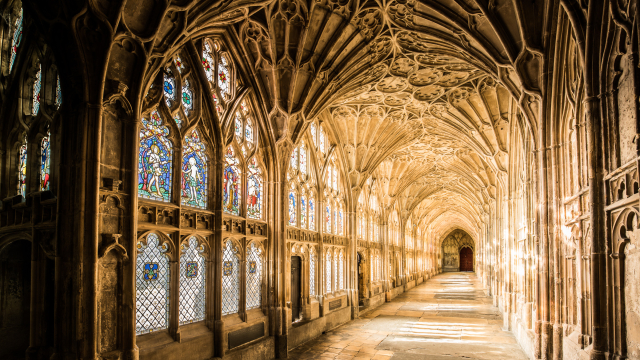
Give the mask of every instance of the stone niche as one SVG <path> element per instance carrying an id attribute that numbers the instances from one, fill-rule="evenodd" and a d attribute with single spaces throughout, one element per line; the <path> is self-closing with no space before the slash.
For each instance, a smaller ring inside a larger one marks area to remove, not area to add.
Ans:
<path id="1" fill-rule="evenodd" d="M 457 229 L 452 232 L 446 237 L 442 243 L 442 268 L 444 272 L 455 272 L 460 271 L 460 250 L 464 247 L 468 247 L 472 249 L 475 255 L 475 248 L 473 239 L 463 230 Z"/>

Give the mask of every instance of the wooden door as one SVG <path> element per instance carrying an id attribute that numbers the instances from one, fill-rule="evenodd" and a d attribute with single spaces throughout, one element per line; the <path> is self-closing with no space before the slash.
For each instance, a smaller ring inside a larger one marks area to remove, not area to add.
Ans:
<path id="1" fill-rule="evenodd" d="M 298 256 L 291 256 L 291 293 L 292 315 L 292 321 L 296 321 L 300 318 L 301 306 L 301 258 Z"/>
<path id="2" fill-rule="evenodd" d="M 459 259 L 460 257 L 460 271 L 473 271 L 473 250 L 469 248 L 465 247 L 466 248 L 461 249 Z"/>

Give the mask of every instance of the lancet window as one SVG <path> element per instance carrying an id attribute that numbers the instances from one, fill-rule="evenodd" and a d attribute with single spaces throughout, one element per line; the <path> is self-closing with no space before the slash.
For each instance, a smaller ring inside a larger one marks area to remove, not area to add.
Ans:
<path id="1" fill-rule="evenodd" d="M 257 246 L 256 242 L 252 242 L 247 250 L 246 269 L 246 309 L 248 310 L 260 307 L 262 298 L 262 280 L 263 272 L 262 251 L 262 247 L 258 244 Z"/>
<path id="2" fill-rule="evenodd" d="M 206 264 L 204 255 L 205 251 L 205 247 L 195 236 L 191 236 L 181 245 L 180 268 L 179 307 L 179 321 L 180 325 L 196 322 L 204 320 L 205 316 L 206 284 Z"/>
<path id="3" fill-rule="evenodd" d="M 168 252 L 169 248 L 166 242 L 158 235 L 154 233 L 151 233 L 137 243 L 136 278 L 136 334 L 142 334 L 167 328 L 169 324 L 170 270 Z"/>
<path id="4" fill-rule="evenodd" d="M 325 233 L 344 236 L 343 211 L 340 209 L 344 209 L 344 197 L 339 185 L 340 183 L 339 175 L 334 153 L 331 157 L 325 170 L 324 193 L 325 204 L 324 205 L 325 209 L 324 213 Z"/>
<path id="5" fill-rule="evenodd" d="M 205 39 L 202 60 L 202 65 L 205 71 L 206 76 L 209 82 L 211 94 L 215 104 L 218 114 L 221 115 L 230 107 L 232 101 L 235 96 L 235 91 L 236 77 L 235 68 L 228 52 L 218 40 Z"/>
<path id="6" fill-rule="evenodd" d="M 316 186 L 314 176 L 313 165 L 309 160 L 310 152 L 313 148 L 308 146 L 307 139 L 303 139 L 297 147 L 291 152 L 289 170 L 287 174 L 290 189 L 288 194 L 289 212 L 289 216 L 288 226 L 297 227 L 314 231 L 316 229 L 315 218 L 316 204 L 315 200 Z"/>
<path id="7" fill-rule="evenodd" d="M 19 47 L 20 47 L 22 41 L 23 31 L 23 9 L 21 8 L 18 15 L 13 24 L 13 34 L 11 42 L 11 52 L 9 70 L 11 72 L 13 68 Z"/>
<path id="8" fill-rule="evenodd" d="M 235 313 L 239 311 L 240 291 L 240 256 L 237 244 L 235 244 L 233 240 L 227 239 L 224 244 L 223 252 L 222 275 L 222 315 L 225 315 Z"/>
<path id="9" fill-rule="evenodd" d="M 50 186 L 50 177 L 51 171 L 50 167 L 51 163 L 51 154 L 50 131 L 48 131 L 46 136 L 42 138 L 40 146 L 40 155 L 41 159 L 40 164 L 40 190 L 43 191 L 49 190 Z"/>

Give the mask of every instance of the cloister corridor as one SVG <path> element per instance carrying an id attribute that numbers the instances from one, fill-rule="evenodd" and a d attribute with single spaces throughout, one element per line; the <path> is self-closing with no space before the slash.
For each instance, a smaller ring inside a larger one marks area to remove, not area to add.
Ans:
<path id="1" fill-rule="evenodd" d="M 492 300 L 474 273 L 453 272 L 440 274 L 370 311 L 360 317 L 292 350 L 289 357 L 295 359 L 372 359 L 415 360 L 419 359 L 440 360 L 496 359 L 523 360 L 528 359 L 512 334 L 502 329 L 503 319 L 500 310 L 492 304 Z"/>

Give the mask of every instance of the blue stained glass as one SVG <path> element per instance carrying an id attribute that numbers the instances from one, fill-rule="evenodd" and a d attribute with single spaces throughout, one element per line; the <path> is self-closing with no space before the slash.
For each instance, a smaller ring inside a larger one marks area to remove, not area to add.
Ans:
<path id="1" fill-rule="evenodd" d="M 241 176 L 241 172 L 239 168 L 239 162 L 234 152 L 233 148 L 229 145 L 225 157 L 225 167 L 223 177 L 223 207 L 225 212 L 235 215 L 239 215 L 241 196 L 240 192 Z"/>
<path id="2" fill-rule="evenodd" d="M 182 120 L 180 116 L 181 115 L 176 115 L 174 118 L 174 120 L 178 128 L 181 128 L 182 126 Z"/>
<path id="3" fill-rule="evenodd" d="M 315 213 L 314 204 L 315 202 L 313 198 L 310 198 L 309 201 L 309 229 L 311 230 L 315 230 Z"/>
<path id="4" fill-rule="evenodd" d="M 159 268 L 157 263 L 145 263 L 143 268 L 143 272 L 144 280 L 148 281 L 157 280 L 158 276 L 158 268 Z"/>
<path id="5" fill-rule="evenodd" d="M 205 153 L 205 146 L 202 142 L 198 130 L 194 129 L 185 139 L 185 144 L 183 150 L 181 189 L 182 190 L 181 201 L 183 205 L 191 206 L 205 209 L 207 205 L 207 177 L 208 173 L 207 164 L 207 157 Z"/>
<path id="6" fill-rule="evenodd" d="M 21 196 L 26 197 L 26 182 L 27 146 L 26 136 L 25 136 L 22 144 L 18 151 L 18 195 L 23 195 Z"/>
<path id="7" fill-rule="evenodd" d="M 239 111 L 236 113 L 235 122 L 235 136 L 237 137 L 238 141 L 241 141 L 242 137 L 242 127 L 243 127 L 242 123 L 242 119 Z"/>
<path id="8" fill-rule="evenodd" d="M 333 233 L 337 235 L 339 234 L 339 231 L 337 221 L 337 214 L 335 208 L 333 211 Z"/>
<path id="9" fill-rule="evenodd" d="M 151 114 L 151 119 L 142 118 L 142 128 L 140 132 L 140 144 L 138 164 L 139 164 L 138 175 L 138 195 L 143 198 L 168 202 L 170 201 L 172 180 L 172 164 L 173 150 L 171 142 L 168 139 L 169 131 L 167 127 L 162 125 L 162 120 L 156 109 Z"/>
<path id="10" fill-rule="evenodd" d="M 297 226 L 296 209 L 296 198 L 294 193 L 290 191 L 289 196 L 289 226 Z"/>
<path id="11" fill-rule="evenodd" d="M 253 128 L 251 120 L 248 118 L 247 117 L 245 128 L 245 139 L 250 147 L 251 146 L 253 145 Z"/>
<path id="12" fill-rule="evenodd" d="M 165 74 L 164 75 L 164 82 L 163 87 L 166 105 L 169 107 L 171 107 L 172 102 L 175 101 L 175 81 L 170 71 L 171 70 L 166 70 Z"/>
<path id="13" fill-rule="evenodd" d="M 193 108 L 193 94 L 190 88 L 189 81 L 187 80 L 186 79 L 182 88 L 182 103 L 186 114 L 189 115 L 189 113 Z"/>
<path id="14" fill-rule="evenodd" d="M 306 219 L 307 221 L 306 212 L 306 198 L 303 194 L 301 197 L 300 203 L 300 207 L 301 217 L 300 215 L 301 223 L 301 228 L 306 228 L 307 226 Z"/>
<path id="15" fill-rule="evenodd" d="M 50 143 L 50 134 L 49 131 L 46 136 L 42 138 L 40 152 L 41 150 L 41 158 L 40 181 L 40 190 L 43 191 L 49 190 L 50 172 L 50 158 L 51 154 Z"/>
<path id="16" fill-rule="evenodd" d="M 257 161 L 254 156 L 250 161 L 248 167 L 247 210 L 247 217 L 255 219 L 261 219 L 262 217 L 263 182 L 261 171 L 258 165 Z"/>
<path id="17" fill-rule="evenodd" d="M 11 72 L 14 64 L 17 53 L 18 47 L 20 46 L 23 33 L 23 9 L 21 9 L 18 17 L 15 22 L 15 27 L 12 40 L 11 50 L 10 67 L 9 72 Z"/>

